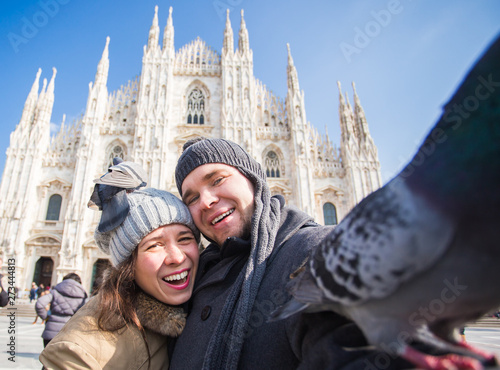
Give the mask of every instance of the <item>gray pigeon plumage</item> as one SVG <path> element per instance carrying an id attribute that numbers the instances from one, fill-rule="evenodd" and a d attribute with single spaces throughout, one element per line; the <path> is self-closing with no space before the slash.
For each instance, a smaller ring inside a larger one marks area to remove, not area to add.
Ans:
<path id="1" fill-rule="evenodd" d="M 458 328 L 500 307 L 500 296 L 497 285 L 500 281 L 500 38 L 497 38 L 468 74 L 450 101 L 445 105 L 442 117 L 430 132 L 413 159 L 395 178 L 360 202 L 312 253 L 308 261 L 288 284 L 293 299 L 270 315 L 274 321 L 298 312 L 334 311 L 354 320 L 370 343 L 395 356 L 400 356 L 425 369 L 481 369 L 484 363 L 495 362 L 495 358 L 472 347 L 460 339 Z M 450 354 L 438 357 L 417 351 L 412 345 L 413 340 Z"/>

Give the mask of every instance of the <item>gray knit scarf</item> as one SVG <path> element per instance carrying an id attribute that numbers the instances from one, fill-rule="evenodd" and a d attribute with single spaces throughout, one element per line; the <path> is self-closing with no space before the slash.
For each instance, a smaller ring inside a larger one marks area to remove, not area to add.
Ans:
<path id="1" fill-rule="evenodd" d="M 209 343 L 204 362 L 203 369 L 217 370 L 222 369 L 237 369 L 247 327 L 255 300 L 266 269 L 267 260 L 273 251 L 275 241 L 280 222 L 280 216 L 281 212 L 280 203 L 276 198 L 271 198 L 270 190 L 266 182 L 241 166 L 239 170 L 255 184 L 255 211 L 252 217 L 251 238 L 251 251 L 247 262 L 236 280 L 226 301 L 217 325 Z"/>

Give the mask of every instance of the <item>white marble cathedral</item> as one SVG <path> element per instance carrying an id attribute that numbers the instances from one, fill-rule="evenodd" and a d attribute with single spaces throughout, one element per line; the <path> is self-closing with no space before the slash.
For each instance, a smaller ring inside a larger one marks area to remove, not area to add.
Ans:
<path id="1" fill-rule="evenodd" d="M 49 83 L 45 78 L 39 94 L 40 69 L 27 98 L 20 122 L 12 133 L 0 189 L 0 241 L 4 261 L 14 257 L 16 266 L 16 285 L 24 291 L 33 282 L 55 285 L 68 272 L 79 272 L 86 290 L 90 289 L 109 260 L 96 246 L 92 236 L 100 214 L 86 207 L 94 185 L 92 180 L 103 174 L 115 156 L 141 163 L 149 175 L 149 185 L 177 193 L 173 175 L 176 161 L 186 140 L 198 136 L 227 138 L 240 144 L 264 165 L 272 192 L 282 194 L 288 202 L 313 215 L 319 223 L 335 224 L 366 195 L 381 186 L 380 166 L 376 147 L 370 135 L 364 112 L 354 89 L 354 107 L 340 90 L 340 149 L 331 142 L 328 135 L 322 136 L 306 119 L 304 92 L 300 90 L 297 72 L 288 46 L 287 80 L 288 90 L 284 101 L 269 91 L 263 83 L 254 77 L 252 52 L 242 11 L 237 46 L 235 50 L 232 26 L 228 15 L 223 35 L 223 46 L 220 54 L 199 38 L 175 51 L 174 46 L 174 31 L 171 7 L 161 43 L 157 7 L 143 55 L 141 75 L 110 94 L 107 89 L 109 37 L 106 42 L 94 81 L 89 84 L 89 94 L 84 115 L 70 126 L 62 124 L 59 132 L 51 138 L 49 126 L 54 99 L 55 69 Z"/>

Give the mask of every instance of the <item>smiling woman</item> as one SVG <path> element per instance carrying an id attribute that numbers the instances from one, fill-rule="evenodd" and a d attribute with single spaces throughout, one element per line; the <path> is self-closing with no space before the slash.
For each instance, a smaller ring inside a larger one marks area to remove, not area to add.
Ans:
<path id="1" fill-rule="evenodd" d="M 135 281 L 145 292 L 163 302 L 174 305 L 178 305 L 187 301 L 191 296 L 198 260 L 198 245 L 192 230 L 181 224 L 172 224 L 160 227 L 144 237 L 138 247 L 137 260 L 135 271 Z"/>
<path id="2" fill-rule="evenodd" d="M 96 295 L 71 319 L 40 355 L 40 360 L 47 369 L 87 368 L 91 369 L 114 368 L 141 369 L 168 369 L 168 337 L 176 337 L 182 332 L 185 322 L 185 314 L 181 305 L 191 297 L 198 263 L 200 235 L 186 206 L 171 193 L 152 188 L 140 189 L 144 185 L 145 172 L 133 162 L 120 162 L 109 168 L 109 172 L 98 180 L 89 205 L 96 206 L 104 212 L 95 233 L 95 240 L 100 249 L 110 255 L 113 266 L 106 271 L 104 280 Z"/>

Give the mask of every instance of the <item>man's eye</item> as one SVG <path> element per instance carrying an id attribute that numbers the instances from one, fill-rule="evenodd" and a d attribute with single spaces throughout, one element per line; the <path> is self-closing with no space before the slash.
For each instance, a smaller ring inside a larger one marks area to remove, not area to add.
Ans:
<path id="1" fill-rule="evenodd" d="M 216 185 L 220 184 L 224 179 L 223 177 L 220 177 L 216 179 L 215 180 L 213 184 Z"/>
<path id="2" fill-rule="evenodd" d="M 199 197 L 198 196 L 194 196 L 190 198 L 189 198 L 186 203 L 188 206 L 194 204 Z"/>

